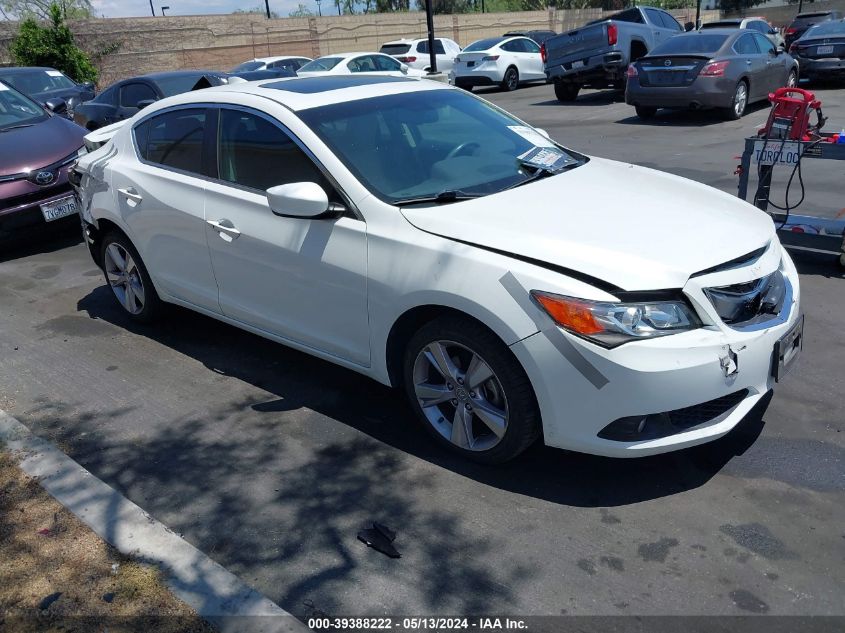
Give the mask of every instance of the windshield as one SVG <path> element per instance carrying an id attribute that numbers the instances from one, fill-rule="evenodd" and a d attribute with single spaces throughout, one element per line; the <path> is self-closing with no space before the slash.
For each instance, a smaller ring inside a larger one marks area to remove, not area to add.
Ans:
<path id="1" fill-rule="evenodd" d="M 497 192 L 532 178 L 537 172 L 523 168 L 518 157 L 535 148 L 545 146 L 566 157 L 581 161 L 580 157 L 564 151 L 538 132 L 483 101 L 457 90 L 431 90 L 424 93 L 414 92 L 339 103 L 300 111 L 299 116 L 340 158 L 365 186 L 379 198 L 391 204 L 418 198 L 433 198 L 445 192 L 455 192 L 462 196 L 478 196 Z"/>
<path id="2" fill-rule="evenodd" d="M 331 70 L 344 59 L 341 57 L 321 57 L 303 65 L 298 72 L 321 72 Z"/>
<path id="3" fill-rule="evenodd" d="M 402 55 L 409 52 L 410 48 L 410 44 L 386 44 L 381 47 L 379 52 L 388 55 Z"/>
<path id="4" fill-rule="evenodd" d="M 59 71 L 53 70 L 38 70 L 29 72 L 20 72 L 10 73 L 6 75 L 0 73 L 0 77 L 18 90 L 29 95 L 60 89 L 73 88 L 76 84 Z"/>
<path id="5" fill-rule="evenodd" d="M 0 131 L 20 126 L 27 126 L 45 120 L 48 116 L 44 109 L 27 97 L 0 82 Z"/>
<path id="6" fill-rule="evenodd" d="M 841 21 L 834 22 L 827 22 L 816 25 L 810 28 L 804 37 L 810 37 L 819 35 L 836 34 L 845 34 L 845 22 Z"/>
<path id="7" fill-rule="evenodd" d="M 462 52 L 485 51 L 504 41 L 504 38 L 489 38 L 474 42 L 465 48 Z"/>
<path id="8" fill-rule="evenodd" d="M 729 28 L 739 28 L 741 22 L 737 21 L 721 21 L 717 22 L 713 22 L 707 23 L 701 25 L 700 30 L 710 29 Z"/>
<path id="9" fill-rule="evenodd" d="M 728 35 L 716 34 L 692 34 L 688 35 L 676 36 L 657 46 L 648 54 L 651 56 L 685 54 L 711 54 L 719 50 L 723 45 L 728 37 Z"/>
<path id="10" fill-rule="evenodd" d="M 240 64 L 231 70 L 230 72 L 234 73 L 238 72 L 251 71 L 261 69 L 264 67 L 264 62 L 256 61 L 249 61 Z"/>

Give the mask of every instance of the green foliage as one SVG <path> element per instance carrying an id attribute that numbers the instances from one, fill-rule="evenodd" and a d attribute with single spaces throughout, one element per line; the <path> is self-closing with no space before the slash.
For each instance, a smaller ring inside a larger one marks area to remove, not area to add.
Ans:
<path id="1" fill-rule="evenodd" d="M 232 12 L 234 14 L 255 14 L 263 16 L 266 16 L 266 8 L 257 6 L 252 8 L 246 9 L 238 9 Z M 281 17 L 276 11 L 270 10 L 270 18 L 279 18 Z M 299 9 L 304 8 L 304 5 L 300 4 Z M 291 13 L 291 17 L 301 17 L 299 16 L 295 16 Z"/>
<path id="2" fill-rule="evenodd" d="M 96 81 L 99 73 L 86 54 L 76 46 L 72 33 L 65 23 L 63 12 L 59 5 L 54 3 L 49 10 L 49 26 L 41 26 L 34 18 L 28 18 L 21 23 L 18 33 L 12 42 L 10 49 L 14 62 L 21 66 L 47 66 L 61 71 L 78 82 Z"/>
<path id="3" fill-rule="evenodd" d="M 57 5 L 64 19 L 78 19 L 95 17 L 95 12 L 91 0 L 0 0 L 0 14 L 8 19 L 20 19 L 33 18 L 43 20 L 50 20 L 52 4 Z"/>
<path id="4" fill-rule="evenodd" d="M 295 18 L 310 17 L 314 15 L 313 11 L 311 11 L 304 3 L 300 3 L 296 9 L 289 12 L 289 17 Z"/>

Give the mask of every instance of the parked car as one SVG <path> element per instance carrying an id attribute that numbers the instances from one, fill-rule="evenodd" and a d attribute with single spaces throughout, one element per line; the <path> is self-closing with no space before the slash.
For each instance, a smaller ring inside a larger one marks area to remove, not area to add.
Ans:
<path id="1" fill-rule="evenodd" d="M 217 71 L 183 70 L 148 74 L 123 80 L 113 84 L 103 91 L 94 99 L 75 108 L 74 121 L 89 130 L 95 130 L 103 126 L 132 117 L 142 108 L 162 98 L 199 88 L 227 83 L 228 75 Z"/>
<path id="2" fill-rule="evenodd" d="M 466 47 L 456 59 L 450 78 L 450 83 L 462 88 L 470 90 L 476 86 L 499 86 L 503 89 L 511 91 L 517 89 L 520 84 L 546 80 L 539 45 L 528 37 L 500 37 L 479 40 Z"/>
<path id="3" fill-rule="evenodd" d="M 360 75 L 238 84 L 163 99 L 120 128 L 110 144 L 80 159 L 76 171 L 86 235 L 92 253 L 127 321 L 154 321 L 164 303 L 176 303 L 403 389 L 420 423 L 438 442 L 469 458 L 493 463 L 512 458 L 540 437 L 548 445 L 603 455 L 635 457 L 706 443 L 727 433 L 769 392 L 799 354 L 802 329 L 798 275 L 767 214 L 731 195 L 673 175 L 576 153 L 484 100 L 439 82 Z"/>
<path id="4" fill-rule="evenodd" d="M 819 11 L 800 13 L 795 18 L 789 25 L 784 33 L 786 46 L 790 47 L 792 43 L 801 37 L 811 26 L 824 22 L 839 20 L 843 18 L 842 12 L 834 10 L 828 11 Z"/>
<path id="5" fill-rule="evenodd" d="M 762 17 L 744 17 L 746 18 L 726 19 L 705 23 L 701 25 L 700 30 L 721 29 L 730 28 L 754 30 L 764 35 L 777 47 L 781 47 L 786 48 L 785 41 L 782 35 Z"/>
<path id="6" fill-rule="evenodd" d="M 15 237 L 22 230 L 40 230 L 48 224 L 76 214 L 78 208 L 67 178 L 68 170 L 83 150 L 84 130 L 63 116 L 64 101 L 60 99 L 48 101 L 56 113 L 0 80 L 0 239 L 4 240 Z"/>
<path id="7" fill-rule="evenodd" d="M 527 31 L 513 31 L 503 34 L 503 37 L 527 37 L 535 41 L 538 45 L 542 45 L 546 40 L 557 35 L 556 31 L 546 30 L 531 30 Z"/>
<path id="8" fill-rule="evenodd" d="M 298 75 L 293 71 L 281 67 L 279 68 L 248 71 L 240 71 L 236 73 L 229 73 L 227 76 L 227 81 L 231 81 L 234 78 L 240 78 L 246 81 L 259 81 L 261 80 L 294 77 Z"/>
<path id="9" fill-rule="evenodd" d="M 380 49 L 381 53 L 392 56 L 410 67 L 428 72 L 430 68 L 430 55 L 428 39 L 403 39 L 384 43 Z M 447 73 L 452 69 L 455 57 L 460 53 L 461 49 L 459 45 L 451 39 L 443 38 L 434 38 L 434 49 L 436 57 L 437 71 Z"/>
<path id="10" fill-rule="evenodd" d="M 626 70 L 629 64 L 644 56 L 656 46 L 685 30 L 672 15 L 662 10 L 648 7 L 636 7 L 621 12 L 608 19 L 589 23 L 583 27 L 562 34 L 547 40 L 543 47 L 546 76 L 554 83 L 555 96 L 562 102 L 574 101 L 582 87 L 603 88 L 624 88 Z"/>
<path id="11" fill-rule="evenodd" d="M 242 72 L 279 69 L 292 72 L 294 75 L 299 68 L 313 59 L 300 56 L 275 56 L 271 57 L 257 58 L 241 63 L 230 71 L 231 74 L 237 75 Z"/>
<path id="12" fill-rule="evenodd" d="M 338 75 L 346 75 L 356 73 L 403 75 L 415 77 L 423 77 L 426 73 L 416 68 L 412 68 L 390 56 L 380 53 L 354 52 L 352 53 L 342 53 L 322 56 L 303 66 L 297 73 L 298 77 L 318 76 L 327 74 Z"/>
<path id="13" fill-rule="evenodd" d="M 72 119 L 74 108 L 78 105 L 95 97 L 95 86 L 91 82 L 79 84 L 68 77 L 62 72 L 52 68 L 44 67 L 9 67 L 0 69 L 0 79 L 40 103 L 45 105 L 49 100 L 60 99 L 65 101 L 67 108 L 66 117 Z"/>
<path id="14" fill-rule="evenodd" d="M 845 77 L 845 19 L 820 23 L 811 27 L 797 40 L 790 46 L 790 53 L 798 62 L 801 76 L 810 80 Z"/>
<path id="15" fill-rule="evenodd" d="M 758 32 L 745 29 L 715 29 L 686 33 L 673 38 L 656 47 L 650 54 L 633 63 L 629 68 L 625 99 L 628 104 L 635 106 L 639 118 L 652 118 L 659 108 L 720 108 L 730 120 L 742 117 L 748 104 L 767 99 L 769 93 L 782 86 L 796 86 L 798 78 L 798 63 L 781 49 L 777 49 L 767 37 Z"/>

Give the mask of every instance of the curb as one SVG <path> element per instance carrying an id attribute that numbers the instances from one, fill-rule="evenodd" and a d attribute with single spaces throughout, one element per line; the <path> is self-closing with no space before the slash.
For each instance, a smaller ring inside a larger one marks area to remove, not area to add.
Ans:
<path id="1" fill-rule="evenodd" d="M 159 566 L 164 572 L 166 583 L 171 592 L 224 633 L 301 633 L 309 630 L 303 623 L 239 579 L 111 487 L 91 474 L 52 443 L 33 434 L 27 427 L 0 409 L 0 439 L 14 455 L 19 467 L 29 476 L 35 478 L 46 491 L 103 539 L 122 553 Z"/>

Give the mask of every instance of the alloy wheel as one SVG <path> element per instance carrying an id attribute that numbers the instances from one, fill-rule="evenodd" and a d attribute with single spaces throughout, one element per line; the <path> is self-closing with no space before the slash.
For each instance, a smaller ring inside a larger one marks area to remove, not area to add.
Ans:
<path id="1" fill-rule="evenodd" d="M 734 99 L 734 110 L 737 117 L 741 117 L 745 110 L 747 103 L 748 94 L 746 85 L 744 82 L 740 82 L 737 86 Z"/>
<path id="2" fill-rule="evenodd" d="M 439 340 L 428 344 L 417 355 L 413 369 L 413 385 L 418 404 L 429 423 L 447 440 L 459 448 L 470 451 L 486 451 L 498 445 L 508 429 L 509 413 L 507 399 L 500 381 L 487 362 L 471 349 L 453 341 Z"/>
<path id="3" fill-rule="evenodd" d="M 112 241 L 105 250 L 104 262 L 105 272 L 110 286 L 118 301 L 125 310 L 133 315 L 139 314 L 144 309 L 145 293 L 142 277 L 139 270 L 130 253 L 120 244 Z"/>
<path id="4" fill-rule="evenodd" d="M 518 85 L 518 76 L 517 72 L 513 69 L 509 69 L 506 74 L 505 80 L 507 85 L 508 90 L 512 91 L 517 89 Z"/>
<path id="5" fill-rule="evenodd" d="M 797 76 L 795 72 L 796 71 L 791 71 L 787 79 L 786 87 L 795 87 L 797 84 Z"/>

